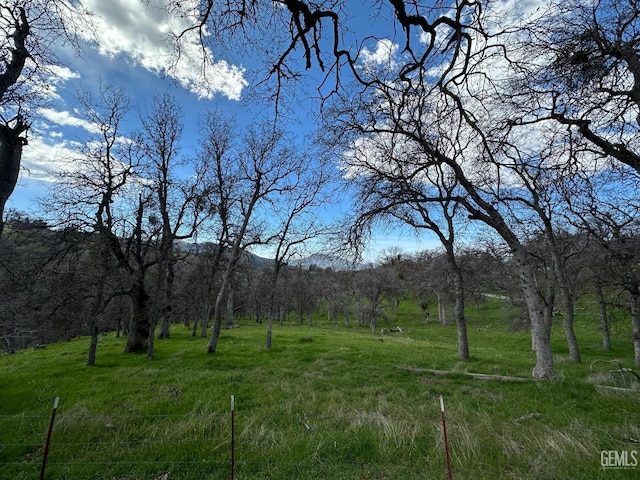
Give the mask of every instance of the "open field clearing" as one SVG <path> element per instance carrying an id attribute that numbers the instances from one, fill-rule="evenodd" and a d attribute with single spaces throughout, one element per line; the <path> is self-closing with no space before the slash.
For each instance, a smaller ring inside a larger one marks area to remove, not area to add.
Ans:
<path id="1" fill-rule="evenodd" d="M 569 363 L 560 324 L 554 327 L 557 379 L 542 382 L 529 378 L 534 359 L 527 331 L 511 332 L 504 324 L 505 308 L 494 298 L 478 311 L 469 312 L 470 362 L 457 361 L 455 327 L 421 323 L 415 307 L 408 300 L 391 326 L 400 325 L 406 332 L 371 335 L 368 328 L 336 326 L 318 317 L 312 327 L 289 323 L 274 326 L 273 349 L 264 350 L 265 325 L 240 320 L 240 327 L 223 331 L 217 353 L 206 355 L 206 339 L 190 336 L 190 330 L 175 324 L 170 339 L 157 342 L 155 358 L 123 353 L 125 340 L 110 333 L 101 337 L 96 367 L 85 367 L 88 339 L 82 338 L 0 357 L 0 479 L 34 479 L 40 471 L 54 397 L 60 397 L 45 475 L 48 479 L 230 479 L 231 449 L 231 395 L 235 398 L 234 476 L 238 479 L 446 479 L 447 475 L 439 397 L 444 398 L 453 479 L 599 479 L 638 478 L 640 467 L 634 463 L 640 449 L 640 391 L 635 383 L 608 373 L 617 366 L 599 362 L 590 373 L 591 361 L 616 359 L 631 368 L 633 355 L 626 320 L 613 325 L 613 351 L 602 352 L 595 319 L 582 310 L 576 325 L 584 360 L 582 364 Z M 626 468 L 611 468 L 614 461 L 626 460 Z M 637 388 L 630 391 L 599 386 Z M 465 374 L 488 374 L 485 378 Z"/>

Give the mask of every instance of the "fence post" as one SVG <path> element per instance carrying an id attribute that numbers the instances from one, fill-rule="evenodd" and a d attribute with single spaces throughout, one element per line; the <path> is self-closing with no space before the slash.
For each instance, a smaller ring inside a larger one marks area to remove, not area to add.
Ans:
<path id="1" fill-rule="evenodd" d="M 444 406 L 443 399 L 442 395 L 440 395 L 440 401 L 442 421 L 445 447 L 446 455 L 446 459 L 448 475 L 449 480 L 452 480 L 452 474 L 450 458 L 448 440 L 447 435 L 446 422 Z"/>
<path id="2" fill-rule="evenodd" d="M 55 397 L 53 408 L 52 412 L 48 431 L 43 458 L 39 479 L 40 480 L 44 480 L 45 471 L 47 458 L 49 450 L 51 437 L 55 418 L 59 400 L 59 397 Z"/>
<path id="3" fill-rule="evenodd" d="M 234 480 L 234 468 L 235 446 L 235 400 L 234 395 L 231 395 L 231 455 L 230 476 L 231 480 Z"/>

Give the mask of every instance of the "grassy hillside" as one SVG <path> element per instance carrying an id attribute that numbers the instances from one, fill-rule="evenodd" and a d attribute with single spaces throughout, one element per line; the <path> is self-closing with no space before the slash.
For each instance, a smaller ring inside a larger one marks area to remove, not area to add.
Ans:
<path id="1" fill-rule="evenodd" d="M 470 311 L 469 332 L 472 360 L 463 364 L 456 359 L 455 327 L 421 323 L 419 310 L 407 300 L 394 323 L 408 331 L 374 336 L 366 328 L 334 326 L 317 317 L 314 328 L 291 323 L 274 327 L 274 347 L 264 351 L 265 327 L 248 321 L 222 333 L 217 354 L 205 355 L 207 339 L 192 338 L 184 327 L 174 326 L 170 340 L 157 341 L 155 359 L 123 353 L 125 341 L 110 334 L 100 338 L 97 367 L 85 367 L 88 338 L 0 357 L 0 479 L 37 479 L 54 397 L 60 397 L 46 475 L 47 479 L 230 479 L 230 395 L 236 396 L 235 479 L 447 479 L 445 456 L 438 396 L 444 397 L 454 479 L 598 479 L 639 478 L 640 466 L 617 470 L 601 468 L 601 450 L 637 452 L 640 461 L 640 391 L 626 393 L 596 388 L 595 383 L 614 383 L 608 374 L 589 375 L 590 361 L 619 358 L 625 366 L 632 366 L 630 331 L 625 320 L 614 324 L 613 352 L 601 352 L 595 317 L 581 310 L 576 325 L 585 363 L 569 364 L 560 324 L 554 330 L 558 379 L 544 382 L 529 379 L 534 360 L 527 332 L 509 332 L 510 310 L 495 299 L 478 311 Z M 463 371 L 525 377 L 525 382 L 468 378 Z M 452 370 L 453 374 L 440 376 L 424 369 Z"/>

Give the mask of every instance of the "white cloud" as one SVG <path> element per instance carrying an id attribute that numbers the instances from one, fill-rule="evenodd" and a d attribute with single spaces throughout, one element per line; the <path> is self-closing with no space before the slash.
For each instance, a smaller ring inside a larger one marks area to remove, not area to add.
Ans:
<path id="1" fill-rule="evenodd" d="M 31 75 L 26 81 L 31 96 L 43 99 L 47 101 L 58 100 L 62 98 L 58 91 L 60 87 L 70 80 L 80 78 L 80 75 L 66 67 L 54 65 L 47 65 L 45 68 L 46 74 L 42 76 L 36 75 Z"/>
<path id="2" fill-rule="evenodd" d="M 80 78 L 80 75 L 78 73 L 71 70 L 65 66 L 53 65 L 47 68 L 52 74 L 51 81 L 58 83 L 65 82 L 69 80 L 74 79 Z"/>
<path id="3" fill-rule="evenodd" d="M 365 48 L 362 50 L 361 55 L 362 61 L 366 64 L 373 64 L 393 67 L 395 64 L 394 60 L 398 52 L 399 46 L 388 39 L 382 39 L 377 42 L 375 52 Z"/>
<path id="4" fill-rule="evenodd" d="M 49 108 L 41 108 L 38 112 L 44 119 L 56 125 L 65 126 L 78 127 L 92 133 L 100 133 L 100 129 L 97 125 L 80 118 L 73 116 L 69 111 L 59 111 Z"/>
<path id="5" fill-rule="evenodd" d="M 22 161 L 22 165 L 26 171 L 29 178 L 50 182 L 55 182 L 55 173 L 60 171 L 62 166 L 66 164 L 77 156 L 77 152 L 76 145 L 72 142 L 56 140 L 57 141 L 48 141 L 47 137 L 37 136 L 30 136 L 29 143 L 23 150 Z"/>
<path id="6" fill-rule="evenodd" d="M 175 43 L 171 39 L 171 34 L 181 32 L 191 25 L 197 13 L 197 0 L 187 0 L 180 3 L 180 11 L 174 10 L 169 14 L 166 9 L 167 0 L 153 0 L 146 2 L 135 0 L 82 0 L 83 6 L 96 14 L 94 31 L 79 32 L 85 40 L 95 43 L 98 52 L 102 55 L 112 57 L 122 55 L 129 58 L 137 65 L 157 74 L 166 74 L 174 78 L 186 89 L 196 94 L 201 98 L 212 98 L 218 93 L 234 100 L 238 100 L 244 87 L 248 84 L 244 77 L 244 71 L 241 67 L 230 65 L 224 61 L 216 61 L 210 49 L 202 49 L 197 31 L 188 32 L 182 37 L 180 56 L 176 57 Z"/>
<path id="7" fill-rule="evenodd" d="M 376 76 L 385 71 L 393 71 L 399 66 L 398 57 L 399 45 L 388 39 L 381 39 L 376 42 L 374 51 L 364 46 L 359 54 L 359 68 L 362 74 Z"/>

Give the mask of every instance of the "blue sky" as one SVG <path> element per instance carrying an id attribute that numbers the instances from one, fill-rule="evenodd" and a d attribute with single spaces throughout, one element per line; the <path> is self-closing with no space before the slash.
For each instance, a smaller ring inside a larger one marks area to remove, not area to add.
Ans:
<path id="1" fill-rule="evenodd" d="M 123 87 L 131 98 L 132 108 L 130 119 L 133 129 L 141 111 L 149 110 L 153 95 L 170 92 L 184 108 L 186 126 L 183 147 L 185 151 L 197 146 L 196 130 L 199 117 L 209 109 L 219 109 L 238 117 L 239 122 L 248 121 L 261 115 L 263 109 L 271 109 L 270 105 L 250 106 L 244 102 L 249 86 L 249 70 L 255 66 L 250 58 L 234 58 L 215 57 L 209 51 L 211 63 L 206 82 L 201 81 L 201 52 L 195 41 L 186 43 L 187 52 L 193 60 L 180 62 L 173 71 L 163 70 L 172 47 L 164 42 L 161 35 L 169 29 L 177 29 L 181 26 L 175 17 L 169 17 L 152 6 L 163 0 L 152 0 L 150 9 L 145 9 L 139 0 L 81 0 L 87 8 L 97 13 L 96 27 L 80 33 L 86 43 L 80 56 L 70 49 L 63 49 L 58 52 L 62 68 L 56 69 L 56 76 L 50 79 L 51 101 L 49 107 L 39 112 L 29 133 L 29 144 L 24 148 L 22 176 L 6 208 L 38 214 L 37 199 L 45 195 L 47 186 L 60 162 L 72 155 L 74 146 L 88 132 L 81 118 L 76 97 L 79 90 L 96 91 L 100 80 Z M 408 252 L 438 246 L 433 236 L 423 236 L 421 240 L 411 231 L 393 230 L 374 235 L 368 257 L 374 260 L 381 249 L 396 246 Z M 401 32 L 394 31 L 384 19 L 363 15 L 354 26 L 367 32 L 386 28 L 389 36 L 402 36 Z M 311 132 L 315 125 L 305 119 L 301 124 L 295 127 L 298 133 Z M 302 91 L 301 112 L 313 114 L 315 105 L 305 100 Z M 349 203 L 345 200 L 340 207 L 345 208 Z"/>

